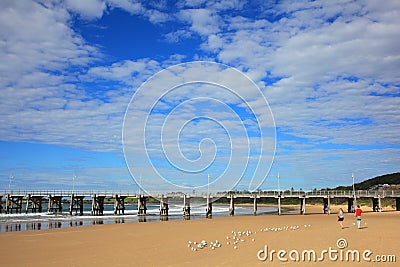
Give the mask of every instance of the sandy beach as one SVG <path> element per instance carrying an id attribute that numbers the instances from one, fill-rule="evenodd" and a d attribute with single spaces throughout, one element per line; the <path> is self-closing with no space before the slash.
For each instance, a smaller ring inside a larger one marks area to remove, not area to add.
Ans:
<path id="1" fill-rule="evenodd" d="M 307 206 L 307 215 L 287 214 L 280 216 L 248 216 L 226 217 L 185 221 L 174 221 L 99 225 L 47 230 L 0 233 L 0 241 L 2 245 L 0 252 L 1 266 L 293 266 L 399 266 L 396 262 L 378 262 L 377 260 L 394 261 L 393 255 L 399 263 L 400 234 L 397 228 L 399 224 L 400 212 L 386 211 L 379 213 L 370 212 L 370 207 L 364 207 L 362 230 L 353 225 L 355 221 L 353 214 L 345 213 L 344 230 L 338 225 L 336 213 L 338 207 L 332 207 L 332 215 L 322 214 L 320 206 Z M 201 250 L 195 242 L 200 243 L 204 239 L 208 244 Z M 315 251 L 316 256 L 315 260 L 311 251 Z M 357 252 L 360 257 L 357 261 Z"/>

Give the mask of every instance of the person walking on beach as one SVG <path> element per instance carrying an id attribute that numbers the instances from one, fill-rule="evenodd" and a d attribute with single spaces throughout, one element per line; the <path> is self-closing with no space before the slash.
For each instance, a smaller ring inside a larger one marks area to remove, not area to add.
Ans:
<path id="1" fill-rule="evenodd" d="M 342 208 L 340 208 L 338 212 L 338 221 L 342 229 L 344 228 L 343 224 L 344 218 L 344 213 Z"/>
<path id="2" fill-rule="evenodd" d="M 357 223 L 357 226 L 359 230 L 361 227 L 361 217 L 362 211 L 359 204 L 358 206 L 357 204 L 357 207 L 355 211 L 355 215 Z"/>

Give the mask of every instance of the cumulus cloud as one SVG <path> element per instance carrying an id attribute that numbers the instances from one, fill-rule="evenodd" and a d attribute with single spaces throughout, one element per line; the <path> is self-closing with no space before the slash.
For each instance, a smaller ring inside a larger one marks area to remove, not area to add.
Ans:
<path id="1" fill-rule="evenodd" d="M 144 11 L 145 10 L 142 4 L 139 2 L 127 0 L 108 0 L 107 3 L 109 3 L 112 9 L 113 8 L 119 8 L 128 12 L 133 15 L 142 14 Z"/>
<path id="2" fill-rule="evenodd" d="M 177 18 L 183 21 L 188 22 L 190 26 L 190 30 L 195 32 L 202 36 L 207 36 L 210 34 L 215 33 L 219 31 L 219 26 L 222 22 L 216 14 L 212 11 L 208 9 L 184 9 L 177 14 Z"/>
<path id="3" fill-rule="evenodd" d="M 16 82 L 25 74 L 29 74 L 33 70 L 51 70 L 56 71 L 74 65 L 78 65 L 87 64 L 99 52 L 95 47 L 87 44 L 84 39 L 72 30 L 69 25 L 70 15 L 66 10 L 56 6 L 47 6 L 30 1 L 7 1 L 1 3 L 1 11 L 0 22 L 2 26 L 0 30 L 0 35 L 2 39 L 0 53 L 2 60 L 0 67 L 0 71 L 3 77 L 8 79 L 2 79 L 2 85 L 5 85 Z"/>
<path id="4" fill-rule="evenodd" d="M 292 134 L 304 137 L 318 136 L 330 140 L 337 140 L 336 129 L 339 133 L 344 128 L 335 125 L 332 121 L 340 121 L 344 124 L 351 124 L 351 119 L 361 120 L 366 117 L 374 121 L 357 126 L 370 131 L 385 135 L 388 142 L 393 142 L 397 136 L 391 136 L 393 132 L 383 130 L 375 126 L 386 120 L 376 117 L 383 112 L 377 112 L 383 103 L 387 103 L 391 113 L 397 113 L 391 103 L 399 101 L 395 98 L 371 96 L 372 92 L 383 89 L 381 85 L 390 81 L 396 83 L 399 77 L 396 71 L 400 62 L 397 58 L 399 54 L 398 41 L 394 29 L 399 23 L 391 5 L 376 12 L 372 3 L 362 4 L 342 2 L 346 7 L 316 1 L 308 4 L 300 3 L 287 4 L 271 8 L 270 12 L 277 14 L 290 14 L 276 21 L 257 20 L 241 17 L 230 18 L 229 28 L 238 30 L 230 32 L 223 31 L 209 37 L 207 41 L 203 43 L 202 48 L 216 53 L 221 61 L 231 64 L 247 66 L 251 77 L 256 80 L 266 80 L 276 77 L 277 81 L 271 86 L 266 87 L 265 91 L 276 116 L 278 125 L 290 128 Z M 340 138 L 342 142 L 351 142 L 374 143 L 376 138 L 353 139 L 348 131 L 345 139 Z M 328 132 L 325 124 L 319 121 L 332 122 Z M 369 108 L 364 108 L 367 103 Z"/>
<path id="5" fill-rule="evenodd" d="M 69 9 L 70 9 L 77 13 L 81 16 L 86 19 L 92 19 L 101 18 L 106 8 L 106 4 L 104 1 L 100 0 L 90 0 L 86 1 L 72 0 L 67 0 L 65 3 Z"/>
<path id="6" fill-rule="evenodd" d="M 2 140 L 36 142 L 68 146 L 97 151 L 121 151 L 120 137 L 123 115 L 131 97 L 144 81 L 165 67 L 193 59 L 211 59 L 233 66 L 244 72 L 261 87 L 271 106 L 281 139 L 278 149 L 278 165 L 286 166 L 287 174 L 296 177 L 295 170 L 303 167 L 302 176 L 315 177 L 311 185 L 317 184 L 316 174 L 329 167 L 342 169 L 339 176 L 345 178 L 349 168 L 345 166 L 348 161 L 366 178 L 371 175 L 394 171 L 398 157 L 399 99 L 400 39 L 398 32 L 400 5 L 398 1 L 386 1 L 384 5 L 371 1 L 310 2 L 288 1 L 277 4 L 259 1 L 254 9 L 254 3 L 238 1 L 181 1 L 172 7 L 157 3 L 122 0 L 107 0 L 76 1 L 70 0 L 63 3 L 28 1 L 1 1 L 0 6 L 0 68 L 2 95 L 0 102 L 1 125 L 0 134 Z M 100 44 L 90 43 L 72 27 L 76 18 L 95 22 L 116 8 L 145 19 L 163 29 L 159 39 L 170 45 L 197 42 L 187 54 L 169 54 L 156 60 L 148 58 L 128 58 L 111 61 L 102 52 Z M 263 99 L 240 86 L 232 74 L 231 85 L 239 85 L 241 94 L 250 103 L 263 126 L 272 126 L 262 116 Z M 215 91 L 212 95 L 230 104 L 237 105 L 233 98 Z M 339 159 L 331 162 L 320 160 L 325 152 Z M 375 160 L 379 163 L 375 170 L 362 171 Z M 187 94 L 176 94 L 174 101 L 183 100 Z M 162 106 L 167 109 L 174 102 L 170 99 Z M 196 156 L 186 147 L 185 151 L 192 159 Z M 144 108 L 148 103 L 144 101 L 138 106 Z M 207 132 L 204 124 L 200 133 Z M 336 171 L 330 174 L 333 182 Z M 338 146 L 326 150 L 326 146 Z M 200 93 L 195 89 L 192 94 Z M 137 116 L 146 115 L 139 112 Z"/>

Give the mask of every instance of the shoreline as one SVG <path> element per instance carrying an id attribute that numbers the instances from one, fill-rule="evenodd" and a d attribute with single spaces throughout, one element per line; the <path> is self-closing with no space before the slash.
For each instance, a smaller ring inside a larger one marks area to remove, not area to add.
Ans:
<path id="1" fill-rule="evenodd" d="M 43 231 L 49 229 L 60 229 L 80 226 L 87 227 L 94 225 L 105 224 L 140 223 L 145 222 L 175 221 L 196 220 L 206 218 L 205 212 L 200 214 L 199 211 L 192 213 L 190 217 L 184 217 L 183 214 L 173 213 L 166 216 L 160 216 L 158 212 L 149 213 L 145 216 L 138 216 L 135 212 L 135 210 L 129 210 L 123 215 L 115 215 L 111 213 L 97 216 L 93 216 L 89 214 L 79 215 L 69 215 L 69 213 L 56 214 L 42 213 L 31 213 L 27 214 L 23 213 L 3 214 L 4 217 L 0 218 L 0 232 L 35 231 Z M 214 205 L 218 210 L 213 213 L 213 218 L 226 217 L 230 217 L 228 207 L 225 205 Z M 257 216 L 270 216 L 276 214 L 275 207 L 264 205 L 259 207 L 257 214 Z M 248 206 L 244 206 L 238 205 L 234 216 L 253 216 L 253 210 Z M 268 208 L 272 208 L 272 210 L 267 210 Z"/>
<path id="2" fill-rule="evenodd" d="M 12 214 L 9 219 L 3 217 L 3 221 L 0 221 L 0 233 L 5 232 L 30 231 L 41 231 L 49 229 L 59 229 L 75 227 L 89 227 L 94 225 L 111 224 L 138 223 L 149 222 L 175 221 L 198 220 L 206 218 L 204 214 L 200 213 L 192 214 L 189 218 L 176 214 L 171 214 L 166 217 L 153 213 L 142 217 L 132 213 L 127 213 L 124 215 L 107 214 L 100 216 L 83 215 L 85 216 L 71 215 L 65 213 L 62 215 L 55 214 L 51 215 L 46 214 L 42 217 L 36 214 Z M 278 216 L 277 206 L 269 204 L 257 204 L 258 210 L 255 216 L 252 210 L 253 204 L 247 203 L 241 203 L 234 206 L 237 208 L 247 208 L 247 211 L 236 212 L 234 216 L 230 216 L 228 211 L 217 212 L 213 213 L 213 218 L 227 217 Z M 300 205 L 290 205 L 286 204 L 281 206 L 281 215 L 295 215 L 300 214 Z M 306 206 L 306 214 L 323 214 L 323 206 L 318 204 L 310 204 Z M 331 214 L 335 214 L 341 207 L 347 214 L 347 205 L 331 205 Z M 395 211 L 392 206 L 385 206 L 382 212 Z M 363 206 L 365 212 L 372 212 L 372 207 L 368 206 Z M 230 204 L 218 204 L 217 207 L 221 207 L 228 208 Z M 263 208 L 270 208 L 273 210 L 267 211 L 262 211 Z"/>

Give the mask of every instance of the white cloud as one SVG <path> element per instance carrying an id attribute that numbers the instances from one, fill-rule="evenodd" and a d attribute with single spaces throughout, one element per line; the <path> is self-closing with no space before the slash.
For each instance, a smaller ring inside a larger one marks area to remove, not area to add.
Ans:
<path id="1" fill-rule="evenodd" d="M 398 49 L 396 45 L 400 40 L 396 40 L 394 27 L 397 25 L 387 25 L 362 19 L 349 23 L 336 22 L 328 26 L 323 27 L 316 30 L 298 34 L 287 40 L 273 55 L 273 59 L 274 65 L 273 70 L 276 75 L 289 75 L 306 82 L 315 83 L 318 76 L 317 81 L 325 81 L 331 79 L 336 76 L 374 77 L 376 81 L 385 82 L 388 80 L 400 79 L 394 70 L 399 67 Z"/>
<path id="2" fill-rule="evenodd" d="M 151 23 L 156 24 L 167 22 L 170 18 L 170 17 L 168 14 L 168 13 L 161 12 L 157 10 L 147 10 L 145 14 L 148 18 Z"/>
<path id="3" fill-rule="evenodd" d="M 92 60 L 91 57 L 97 54 L 97 49 L 89 45 L 69 27 L 70 16 L 66 11 L 58 7 L 46 6 L 30 1 L 8 1 L 0 3 L 0 25 L 1 23 L 0 33 L 1 43 L 0 56 L 2 60 L 0 67 L 1 76 L 6 78 L 1 81 L 2 86 L 12 83 L 18 82 L 21 76 L 27 75 L 34 70 L 60 70 L 71 65 L 77 65 L 86 64 Z"/>
<path id="4" fill-rule="evenodd" d="M 147 59 L 142 59 L 137 61 L 127 60 L 119 62 L 114 63 L 109 66 L 101 66 L 93 67 L 88 70 L 87 74 L 81 76 L 82 79 L 89 79 L 89 80 L 98 78 L 107 80 L 108 79 L 123 82 L 127 84 L 132 84 L 137 80 L 136 77 L 142 77 L 140 78 L 145 79 L 162 69 L 159 63 L 153 60 Z M 138 86 L 140 84 L 134 83 Z M 139 81 L 143 82 L 144 80 Z"/>
<path id="5" fill-rule="evenodd" d="M 139 2 L 127 0 L 107 0 L 107 2 L 111 7 L 112 8 L 120 8 L 128 12 L 133 15 L 143 14 L 143 13 L 145 10 L 141 3 Z"/>
<path id="6" fill-rule="evenodd" d="M 177 6 L 180 8 L 205 8 L 216 11 L 233 10 L 239 10 L 243 8 L 243 7 L 246 3 L 246 1 L 235 0 L 235 1 L 230 0 L 216 1 L 193 0 L 185 0 L 187 1 L 178 2 Z"/>
<path id="7" fill-rule="evenodd" d="M 65 3 L 69 9 L 70 9 L 80 14 L 80 16 L 86 19 L 94 19 L 101 18 L 106 8 L 106 4 L 104 1 L 100 0 L 87 0 L 83 1 L 77 0 L 67 0 Z"/>
<path id="8" fill-rule="evenodd" d="M 210 10 L 206 9 L 185 9 L 178 12 L 177 17 L 179 19 L 190 24 L 190 30 L 195 32 L 202 36 L 207 36 L 214 33 L 219 32 L 219 27 L 222 22 L 216 14 Z"/>
<path id="9" fill-rule="evenodd" d="M 172 43 L 177 43 L 181 41 L 183 41 L 192 37 L 193 35 L 193 33 L 189 31 L 185 30 L 176 30 L 178 31 L 170 32 L 164 35 L 164 38 L 167 42 Z"/>

